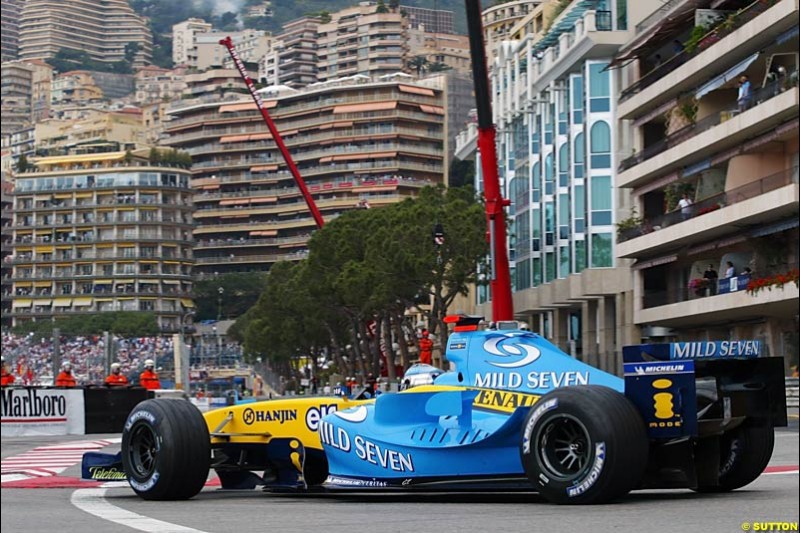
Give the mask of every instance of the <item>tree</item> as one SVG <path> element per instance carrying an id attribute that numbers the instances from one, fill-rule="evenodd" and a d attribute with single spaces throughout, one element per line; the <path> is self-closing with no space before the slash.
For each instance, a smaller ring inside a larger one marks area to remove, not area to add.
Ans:
<path id="1" fill-rule="evenodd" d="M 125 45 L 125 50 L 124 54 L 125 60 L 129 65 L 132 65 L 139 51 L 140 47 L 139 43 L 135 42 L 130 42 Z"/>
<path id="2" fill-rule="evenodd" d="M 227 273 L 212 279 L 197 280 L 194 285 L 194 299 L 196 306 L 195 320 L 215 320 L 220 312 L 219 305 L 219 288 L 223 288 L 223 296 L 221 313 L 223 317 L 236 318 L 245 314 L 258 300 L 265 287 L 266 276 L 265 272 L 244 272 L 240 273 Z"/>
<path id="3" fill-rule="evenodd" d="M 453 69 L 448 65 L 441 62 L 434 62 L 429 64 L 428 68 L 428 72 L 434 73 L 435 72 L 444 72 Z"/>
<path id="4" fill-rule="evenodd" d="M 397 12 L 400 6 L 400 4 L 399 0 L 389 0 L 389 7 L 392 12 Z"/>
<path id="5" fill-rule="evenodd" d="M 409 60 L 408 67 L 416 71 L 418 76 L 421 76 L 424 71 L 428 68 L 429 64 L 428 59 L 423 56 L 415 56 Z"/>
<path id="6" fill-rule="evenodd" d="M 384 0 L 377 0 L 376 14 L 377 13 L 388 13 L 389 9 L 387 8 L 385 3 Z"/>
<path id="7" fill-rule="evenodd" d="M 453 156 L 449 169 L 449 186 L 451 187 L 474 186 L 475 170 L 475 161 L 461 160 Z"/>
<path id="8" fill-rule="evenodd" d="M 31 165 L 28 160 L 26 154 L 21 154 L 15 166 L 16 173 L 23 173 L 30 169 Z"/>

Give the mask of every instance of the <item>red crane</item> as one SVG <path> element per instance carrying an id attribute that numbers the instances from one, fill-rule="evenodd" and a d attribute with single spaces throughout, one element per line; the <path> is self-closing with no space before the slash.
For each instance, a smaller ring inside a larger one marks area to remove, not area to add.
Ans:
<path id="1" fill-rule="evenodd" d="M 499 180 L 495 141 L 496 133 L 492 118 L 491 103 L 480 4 L 479 0 L 465 0 L 478 119 L 478 146 L 481 157 L 489 241 L 490 245 L 490 284 L 492 300 L 492 321 L 514 320 L 504 208 L 510 205 L 509 200 L 503 198 Z M 228 50 L 293 176 L 319 228 L 323 227 L 324 221 L 277 129 L 263 104 L 263 102 L 236 51 L 231 38 L 227 37 L 220 41 Z"/>

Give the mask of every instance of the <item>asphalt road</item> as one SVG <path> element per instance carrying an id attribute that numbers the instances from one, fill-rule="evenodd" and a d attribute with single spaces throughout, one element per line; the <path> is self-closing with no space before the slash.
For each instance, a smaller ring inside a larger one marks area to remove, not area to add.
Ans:
<path id="1" fill-rule="evenodd" d="M 551 505 L 534 495 L 507 494 L 473 495 L 446 494 L 333 496 L 329 495 L 302 496 L 266 494 L 259 491 L 230 492 L 207 488 L 193 500 L 182 502 L 144 502 L 127 487 L 104 489 L 0 489 L 0 527 L 3 533 L 24 532 L 66 533 L 151 531 L 158 532 L 325 532 L 442 532 L 591 531 L 682 532 L 724 533 L 742 531 L 744 521 L 755 531 L 754 522 L 799 522 L 798 474 L 765 474 L 745 489 L 726 494 L 696 494 L 687 490 L 635 492 L 617 504 L 588 507 L 563 507 Z M 790 427 L 779 429 L 771 465 L 798 465 L 798 423 L 795 409 Z M 2 458 L 45 444 L 55 444 L 71 439 L 63 437 L 2 439 Z M 79 469 L 76 465 L 63 472 L 62 476 L 79 477 Z M 71 440 L 87 440 L 84 435 Z"/>

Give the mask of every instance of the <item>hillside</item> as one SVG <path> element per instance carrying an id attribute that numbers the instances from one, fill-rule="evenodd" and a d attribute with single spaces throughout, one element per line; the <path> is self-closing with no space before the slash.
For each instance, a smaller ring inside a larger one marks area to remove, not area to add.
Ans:
<path id="1" fill-rule="evenodd" d="M 172 50 L 171 29 L 173 25 L 192 17 L 201 18 L 212 23 L 216 29 L 232 31 L 236 29 L 240 12 L 244 12 L 246 6 L 261 3 L 262 0 L 197 0 L 176 2 L 172 0 L 130 0 L 130 5 L 139 14 L 149 18 L 154 41 L 153 62 L 157 65 L 168 68 L 172 66 Z M 308 14 L 315 14 L 323 11 L 334 12 L 357 4 L 359 0 L 272 0 L 273 17 L 248 20 L 247 26 L 276 33 L 280 31 L 285 23 Z M 466 24 L 464 8 L 464 0 L 400 0 L 403 5 L 453 11 L 456 31 L 466 34 Z"/>

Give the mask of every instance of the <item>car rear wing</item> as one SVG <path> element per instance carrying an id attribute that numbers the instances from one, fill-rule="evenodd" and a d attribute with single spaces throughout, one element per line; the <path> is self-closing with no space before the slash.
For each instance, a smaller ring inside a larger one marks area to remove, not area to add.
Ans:
<path id="1" fill-rule="evenodd" d="M 762 342 L 755 340 L 742 341 L 690 342 L 625 346 L 623 350 L 625 394 L 638 408 L 652 438 L 675 438 L 710 433 L 736 423 L 769 424 L 776 426 L 787 426 L 786 398 L 783 357 L 763 357 Z M 704 416 L 698 423 L 698 412 Z"/>

